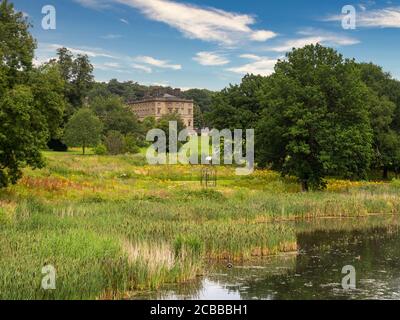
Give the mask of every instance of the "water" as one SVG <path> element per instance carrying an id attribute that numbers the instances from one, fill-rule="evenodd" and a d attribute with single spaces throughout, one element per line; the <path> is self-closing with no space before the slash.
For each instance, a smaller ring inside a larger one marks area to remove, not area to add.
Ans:
<path id="1" fill-rule="evenodd" d="M 185 284 L 165 286 L 162 290 L 141 295 L 140 299 L 205 299 L 216 300 L 225 299 L 229 300 L 252 299 L 400 299 L 400 236 L 397 217 L 384 219 L 377 218 L 367 219 L 352 219 L 296 224 L 299 250 L 297 253 L 283 255 L 266 259 L 260 259 L 241 265 L 234 265 L 230 268 L 223 264 L 212 267 L 207 276 Z M 342 268 L 347 265 L 355 266 L 356 274 L 356 288 L 351 290 L 344 290 L 342 286 Z"/>

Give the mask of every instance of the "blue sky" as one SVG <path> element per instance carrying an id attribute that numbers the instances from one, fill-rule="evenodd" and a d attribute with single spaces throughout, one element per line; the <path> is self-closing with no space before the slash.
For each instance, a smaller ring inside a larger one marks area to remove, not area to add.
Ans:
<path id="1" fill-rule="evenodd" d="M 56 47 L 66 46 L 76 53 L 87 53 L 95 67 L 95 76 L 97 81 L 107 81 L 113 78 L 136 81 L 143 84 L 156 84 L 184 88 L 204 88 L 219 90 L 232 83 L 238 83 L 246 72 L 270 74 L 277 59 L 281 58 L 290 48 L 318 42 L 334 47 L 346 56 L 360 61 L 373 62 L 382 66 L 400 80 L 400 0 L 384 1 L 363 1 L 357 2 L 325 0 L 251 0 L 243 1 L 221 0 L 215 1 L 203 0 L 44 0 L 14 0 L 15 7 L 26 14 L 34 26 L 32 31 L 37 40 L 36 63 L 42 63 L 55 56 Z M 45 30 L 41 27 L 43 16 L 41 8 L 46 5 L 53 5 L 56 10 L 56 30 Z M 356 29 L 347 30 L 342 27 L 342 8 L 346 5 L 353 5 L 356 10 Z"/>

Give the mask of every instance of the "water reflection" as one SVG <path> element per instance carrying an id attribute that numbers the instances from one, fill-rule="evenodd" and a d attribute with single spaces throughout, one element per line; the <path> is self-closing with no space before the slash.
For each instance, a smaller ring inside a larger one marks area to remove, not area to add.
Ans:
<path id="1" fill-rule="evenodd" d="M 137 298 L 148 299 L 209 299 L 213 300 L 226 299 L 230 300 L 247 299 L 400 299 L 400 236 L 398 218 L 394 217 L 377 217 L 365 219 L 330 220 L 297 223 L 296 227 L 299 250 L 298 254 L 284 255 L 250 262 L 245 265 L 236 265 L 230 269 L 223 265 L 214 266 L 207 277 L 198 279 L 186 284 L 166 286 L 159 292 L 148 293 Z M 353 265 L 356 270 L 356 282 L 357 288 L 353 290 L 343 290 L 341 283 L 344 276 L 341 272 L 344 265 Z"/>

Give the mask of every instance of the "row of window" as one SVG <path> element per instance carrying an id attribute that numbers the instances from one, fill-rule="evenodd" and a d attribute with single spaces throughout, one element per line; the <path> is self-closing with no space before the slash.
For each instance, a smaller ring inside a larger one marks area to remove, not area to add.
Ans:
<path id="1" fill-rule="evenodd" d="M 151 113 L 154 114 L 156 110 L 154 107 L 146 106 L 139 106 L 141 107 L 136 107 L 135 110 L 138 114 L 143 115 Z M 182 115 L 192 115 L 193 111 L 193 109 L 187 109 L 187 113 L 185 113 L 185 108 L 181 107 L 182 108 L 179 108 L 167 107 L 168 113 L 178 113 Z M 162 113 L 162 109 L 163 108 L 159 107 L 157 109 L 157 115 L 161 115 Z"/>

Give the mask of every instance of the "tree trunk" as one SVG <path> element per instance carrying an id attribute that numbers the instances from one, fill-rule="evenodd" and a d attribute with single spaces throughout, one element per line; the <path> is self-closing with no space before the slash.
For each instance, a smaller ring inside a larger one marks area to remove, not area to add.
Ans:
<path id="1" fill-rule="evenodd" d="M 82 147 L 83 149 L 83 155 L 85 155 L 85 149 L 86 147 L 84 143 Z"/>
<path id="2" fill-rule="evenodd" d="M 302 192 L 308 192 L 309 190 L 308 181 L 306 180 L 302 180 L 301 183 L 302 188 Z"/>
<path id="3" fill-rule="evenodd" d="M 388 180 L 389 176 L 388 175 L 388 167 L 385 166 L 383 169 L 383 178 L 384 180 Z"/>

